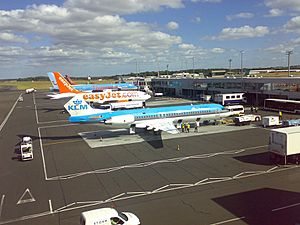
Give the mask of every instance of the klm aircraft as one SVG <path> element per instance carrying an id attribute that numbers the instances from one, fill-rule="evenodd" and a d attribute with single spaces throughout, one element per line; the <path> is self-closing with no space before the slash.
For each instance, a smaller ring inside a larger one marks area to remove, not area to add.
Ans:
<path id="1" fill-rule="evenodd" d="M 184 122 L 191 122 L 209 120 L 215 120 L 226 117 L 231 116 L 233 113 L 226 109 L 222 105 L 216 104 L 199 104 L 193 105 L 173 106 L 153 108 L 146 108 L 129 110 L 113 111 L 108 110 L 94 109 L 84 101 L 84 99 L 79 96 L 75 96 L 68 102 L 64 106 L 66 110 L 70 113 L 69 121 L 75 123 L 101 123 L 120 126 L 130 127 L 130 134 L 135 133 L 135 128 L 146 128 L 147 130 L 164 131 L 173 134 L 179 133 L 179 132 L 175 125 Z"/>
<path id="2" fill-rule="evenodd" d="M 79 91 L 85 91 L 83 92 L 90 91 L 101 91 L 109 89 L 116 90 L 136 90 L 139 88 L 135 85 L 130 83 L 117 83 L 113 84 L 79 84 L 73 85 L 71 86 L 75 88 Z M 57 82 L 56 80 L 53 72 L 49 72 L 48 75 L 53 87 L 52 86 L 51 90 L 58 90 Z M 54 72 L 56 73 L 58 73 L 59 72 Z"/>

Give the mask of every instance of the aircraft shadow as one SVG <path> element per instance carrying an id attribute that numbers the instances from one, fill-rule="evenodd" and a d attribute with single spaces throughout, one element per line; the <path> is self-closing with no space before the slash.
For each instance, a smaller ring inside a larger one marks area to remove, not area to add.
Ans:
<path id="1" fill-rule="evenodd" d="M 233 158 L 245 163 L 255 164 L 260 165 L 268 165 L 266 166 L 273 165 L 283 165 L 285 164 L 285 160 L 283 156 L 277 156 L 275 159 L 275 155 L 273 155 L 271 156 L 270 152 L 262 152 L 264 153 L 259 153 L 255 154 L 240 156 L 233 157 Z M 294 164 L 299 163 L 299 158 L 297 158 L 293 155 L 287 157 L 287 164 Z"/>
<path id="2" fill-rule="evenodd" d="M 215 202 L 234 215 L 242 220 L 247 224 L 256 225 L 274 225 L 272 224 L 281 225 L 292 225 L 299 224 L 300 220 L 300 215 L 298 212 L 300 211 L 300 207 L 299 203 L 300 199 L 300 194 L 297 192 L 293 192 L 289 191 L 270 188 L 263 188 L 234 194 L 211 199 Z M 283 208 L 282 210 L 279 208 L 294 205 L 294 207 Z"/>
<path id="3" fill-rule="evenodd" d="M 261 153 L 252 154 L 248 155 L 238 156 L 232 157 L 235 159 L 245 163 L 261 165 L 274 165 L 274 162 L 271 161 L 269 156 L 269 152 L 263 152 Z"/>
<path id="4" fill-rule="evenodd" d="M 128 133 L 128 129 L 114 129 L 110 130 L 102 130 L 91 132 L 84 132 L 80 134 L 84 139 L 89 140 L 100 140 L 102 139 L 106 141 L 104 142 L 113 142 L 121 144 L 119 145 L 125 144 L 129 144 L 134 143 L 136 142 L 130 140 L 130 139 L 134 139 L 141 138 L 155 149 L 163 148 L 163 142 L 161 134 L 161 132 L 156 133 L 155 135 L 153 131 L 146 131 L 142 129 L 138 129 L 136 130 L 136 134 L 130 134 Z"/>

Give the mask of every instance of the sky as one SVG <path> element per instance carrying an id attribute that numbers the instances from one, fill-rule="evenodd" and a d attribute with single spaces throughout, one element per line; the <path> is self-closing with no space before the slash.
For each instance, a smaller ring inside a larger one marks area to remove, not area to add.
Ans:
<path id="1" fill-rule="evenodd" d="M 18 78 L 32 76 L 45 76 L 50 71 L 56 71 L 73 76 L 101 76 L 162 70 L 183 70 L 195 68 L 228 68 L 230 58 L 232 61 L 232 68 L 240 68 L 241 58 L 241 51 L 243 56 L 243 67 L 253 68 L 258 67 L 287 66 L 287 60 L 286 51 L 292 50 L 291 65 L 300 65 L 300 0 L 149 0 L 0 0 L 0 79 L 9 78 Z"/>

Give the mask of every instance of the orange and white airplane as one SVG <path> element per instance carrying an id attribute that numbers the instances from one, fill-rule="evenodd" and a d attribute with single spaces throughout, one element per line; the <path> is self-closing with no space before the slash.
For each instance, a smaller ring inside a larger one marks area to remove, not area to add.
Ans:
<path id="1" fill-rule="evenodd" d="M 102 104 L 107 103 L 116 102 L 139 101 L 144 101 L 148 100 L 151 96 L 144 92 L 140 91 L 119 91 L 105 90 L 102 92 L 82 92 L 78 90 L 71 85 L 69 83 L 59 72 L 53 72 L 59 89 L 60 94 L 48 95 L 51 99 L 59 99 L 64 98 L 73 97 L 76 95 L 81 95 L 84 100 L 88 102 L 94 102 Z"/>

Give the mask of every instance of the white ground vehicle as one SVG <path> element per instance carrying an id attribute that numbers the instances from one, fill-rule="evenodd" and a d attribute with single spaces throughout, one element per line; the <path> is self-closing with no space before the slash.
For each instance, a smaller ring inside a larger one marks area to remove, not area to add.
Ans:
<path id="1" fill-rule="evenodd" d="M 264 116 L 262 119 L 262 126 L 265 127 L 276 126 L 281 125 L 281 123 L 278 116 Z"/>
<path id="2" fill-rule="evenodd" d="M 232 105 L 224 107 L 229 110 L 231 113 L 232 111 L 232 115 L 237 116 L 244 115 L 244 107 L 241 105 Z"/>
<path id="3" fill-rule="evenodd" d="M 163 96 L 163 93 L 162 93 L 156 92 L 158 93 L 154 93 L 155 98 L 156 97 L 160 97 Z"/>
<path id="4" fill-rule="evenodd" d="M 112 225 L 116 224 L 121 225 L 137 225 L 141 224 L 137 216 L 132 213 L 126 212 L 119 212 L 115 209 L 111 208 L 100 208 L 102 209 L 97 209 L 84 212 L 81 213 L 80 220 L 80 225 L 96 225 L 94 224 L 101 225 Z"/>
<path id="5" fill-rule="evenodd" d="M 28 136 L 24 137 L 23 137 L 20 147 L 21 160 L 24 161 L 28 160 L 32 160 L 33 158 L 33 150 L 32 141 L 31 137 L 26 137 Z"/>
<path id="6" fill-rule="evenodd" d="M 34 88 L 30 88 L 25 90 L 26 94 L 32 93 L 37 91 L 36 90 L 35 88 Z"/>
<path id="7" fill-rule="evenodd" d="M 130 101 L 128 102 L 121 102 L 111 103 L 109 104 L 112 110 L 117 109 L 128 109 L 141 108 L 145 106 L 145 102 L 141 101 Z"/>
<path id="8" fill-rule="evenodd" d="M 292 155 L 298 156 L 298 160 L 299 160 L 300 152 L 299 143 L 300 145 L 300 126 L 295 126 L 297 127 L 292 127 L 275 129 L 271 130 L 271 131 L 269 135 L 269 146 L 268 148 L 270 152 L 275 154 L 276 155 L 284 156 L 285 158 L 285 163 L 286 165 L 287 156 Z"/>
<path id="9" fill-rule="evenodd" d="M 256 121 L 260 121 L 261 120 L 261 116 L 260 115 L 248 114 L 250 115 L 246 115 L 237 117 L 234 118 L 234 122 L 235 124 L 240 126 L 241 125 L 248 125 L 252 122 Z"/>
<path id="10" fill-rule="evenodd" d="M 96 108 L 103 109 L 117 110 L 122 109 L 132 109 L 141 108 L 145 107 L 145 102 L 141 101 L 129 101 L 127 102 L 117 102 L 105 104 L 100 104 L 94 103 L 94 105 Z"/>
<path id="11" fill-rule="evenodd" d="M 241 104 L 245 103 L 244 93 L 231 93 L 227 94 L 216 94 L 214 97 L 214 102 L 224 105 Z"/>

